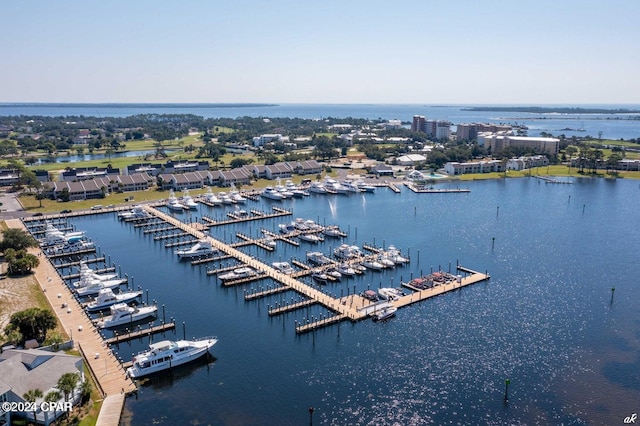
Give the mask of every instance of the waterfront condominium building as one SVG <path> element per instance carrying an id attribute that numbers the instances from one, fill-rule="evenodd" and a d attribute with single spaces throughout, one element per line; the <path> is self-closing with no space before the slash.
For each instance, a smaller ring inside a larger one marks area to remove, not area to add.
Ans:
<path id="1" fill-rule="evenodd" d="M 494 134 L 488 135 L 484 134 L 481 138 L 477 138 L 480 145 L 484 145 L 492 153 L 497 152 L 507 147 L 515 147 L 530 148 L 539 153 L 545 153 L 553 155 L 557 155 L 559 151 L 559 139 L 555 138 L 541 137 L 531 137 L 504 135 L 498 135 Z"/>
<path id="2" fill-rule="evenodd" d="M 456 140 L 466 140 L 470 141 L 478 138 L 478 134 L 487 132 L 494 133 L 507 132 L 513 130 L 512 126 L 488 123 L 461 123 L 456 126 Z"/>
<path id="3" fill-rule="evenodd" d="M 451 134 L 451 122 L 440 120 L 428 120 L 423 116 L 415 115 L 413 119 L 411 128 L 413 132 L 421 132 L 425 133 L 427 137 L 434 138 L 439 140 L 444 139 L 449 139 Z"/>

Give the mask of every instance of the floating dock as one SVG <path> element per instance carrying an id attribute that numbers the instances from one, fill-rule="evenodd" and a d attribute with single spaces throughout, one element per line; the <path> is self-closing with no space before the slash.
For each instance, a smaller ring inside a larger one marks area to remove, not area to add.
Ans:
<path id="1" fill-rule="evenodd" d="M 229 269 L 237 268 L 245 265 L 257 271 L 257 276 L 226 283 L 226 285 L 239 284 L 257 279 L 270 278 L 281 284 L 282 288 L 264 291 L 262 295 L 274 294 L 278 292 L 289 290 L 295 291 L 313 302 L 306 302 L 320 304 L 336 315 L 308 322 L 304 324 L 296 325 L 296 333 L 303 333 L 309 331 L 347 319 L 354 321 L 358 321 L 368 317 L 367 306 L 371 305 L 370 301 L 358 295 L 347 296 L 349 301 L 345 298 L 335 298 L 289 275 L 284 274 L 255 258 L 238 250 L 231 245 L 222 242 L 160 211 L 149 206 L 143 206 L 147 211 L 198 239 L 208 239 L 214 248 L 237 260 L 239 265 L 229 267 Z M 432 297 L 489 279 L 489 275 L 480 273 L 458 265 L 457 269 L 470 275 L 453 281 L 437 285 L 432 288 L 416 291 L 389 303 L 398 308 L 422 301 Z M 245 300 L 251 300 L 260 297 L 257 293 L 251 294 L 245 292 Z M 207 271 L 208 275 L 222 271 L 218 268 L 215 272 Z"/>

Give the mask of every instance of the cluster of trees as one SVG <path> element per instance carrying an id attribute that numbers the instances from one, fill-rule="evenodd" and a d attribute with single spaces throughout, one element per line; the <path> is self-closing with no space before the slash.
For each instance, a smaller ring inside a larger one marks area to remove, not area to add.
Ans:
<path id="1" fill-rule="evenodd" d="M 4 252 L 4 256 L 5 260 L 8 264 L 8 273 L 21 275 L 26 274 L 39 265 L 39 261 L 38 257 L 32 254 L 28 253 L 26 249 L 30 247 L 37 247 L 38 243 L 33 237 L 22 230 L 13 228 L 2 231 L 2 240 L 0 243 L 0 250 Z"/>
<path id="2" fill-rule="evenodd" d="M 4 331 L 10 342 L 21 345 L 28 340 L 34 339 L 40 343 L 42 343 L 46 340 L 48 331 L 54 329 L 57 323 L 56 318 L 51 311 L 45 309 L 35 308 L 28 309 L 14 313 L 11 317 L 9 322 Z"/>

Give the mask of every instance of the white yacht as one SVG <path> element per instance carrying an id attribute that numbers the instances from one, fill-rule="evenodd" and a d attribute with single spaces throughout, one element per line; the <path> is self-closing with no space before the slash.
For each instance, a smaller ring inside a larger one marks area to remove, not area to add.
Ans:
<path id="1" fill-rule="evenodd" d="M 178 200 L 173 190 L 170 190 L 169 197 L 168 197 L 166 206 L 171 210 L 176 211 L 182 211 L 186 209 L 187 209 L 187 207 L 178 201 Z"/>
<path id="2" fill-rule="evenodd" d="M 272 262 L 272 267 L 282 273 L 287 275 L 291 274 L 295 272 L 295 269 L 287 262 Z"/>
<path id="3" fill-rule="evenodd" d="M 314 233 L 311 233 L 307 234 L 303 234 L 299 235 L 299 238 L 304 241 L 311 243 L 318 243 L 324 241 L 324 240 L 321 235 L 313 234 Z"/>
<path id="4" fill-rule="evenodd" d="M 384 268 L 392 268 L 396 265 L 394 261 L 392 260 L 387 256 L 383 254 L 384 255 L 381 255 L 377 256 L 376 261 L 377 262 L 383 265 Z"/>
<path id="5" fill-rule="evenodd" d="M 185 340 L 173 341 L 166 340 L 155 343 L 149 345 L 149 349 L 139 353 L 132 358 L 132 366 L 127 369 L 127 373 L 133 380 L 145 376 L 190 362 L 199 358 L 207 353 L 211 347 L 217 343 L 218 339 L 214 337 L 207 337 L 189 341 Z"/>
<path id="6" fill-rule="evenodd" d="M 401 255 L 401 253 L 395 246 L 391 245 L 390 244 L 385 255 L 390 259 L 396 264 L 401 264 L 408 263 L 409 259 Z"/>
<path id="7" fill-rule="evenodd" d="M 381 263 L 373 259 L 367 259 L 362 262 L 362 265 L 367 268 L 370 269 L 374 270 L 379 271 L 385 268 L 385 266 Z"/>
<path id="8" fill-rule="evenodd" d="M 210 241 L 205 239 L 201 239 L 195 244 L 189 248 L 186 249 L 176 250 L 175 253 L 181 259 L 197 257 L 201 256 L 210 255 L 216 252 L 212 245 Z"/>
<path id="9" fill-rule="evenodd" d="M 335 225 L 331 225 L 326 227 L 323 229 L 324 236 L 325 235 L 329 237 L 334 237 L 334 238 L 346 236 L 344 232 L 340 230 L 339 226 Z"/>
<path id="10" fill-rule="evenodd" d="M 135 219 L 147 219 L 151 217 L 149 213 L 140 206 L 134 206 L 131 210 L 123 211 L 118 213 L 117 215 L 120 220 Z"/>
<path id="11" fill-rule="evenodd" d="M 83 231 L 77 231 L 65 232 L 61 231 L 54 226 L 50 223 L 47 223 L 45 230 L 45 239 L 47 242 L 56 241 L 64 243 L 71 243 L 82 240 L 85 235 Z"/>
<path id="12" fill-rule="evenodd" d="M 327 192 L 334 193 L 343 194 L 347 194 L 350 192 L 348 188 L 334 179 L 326 177 L 324 183 L 324 188 L 325 188 Z"/>
<path id="13" fill-rule="evenodd" d="M 285 181 L 285 189 L 293 195 L 293 197 L 300 198 L 310 195 L 308 192 L 300 188 L 296 185 L 290 180 Z"/>
<path id="14" fill-rule="evenodd" d="M 129 306 L 125 303 L 118 303 L 110 307 L 110 315 L 94 322 L 98 328 L 109 328 L 127 324 L 145 319 L 151 317 L 155 317 L 157 312 L 157 305 L 149 306 L 135 307 Z"/>
<path id="15" fill-rule="evenodd" d="M 343 259 L 351 259 L 359 257 L 364 255 L 358 246 L 345 244 L 342 244 L 336 248 L 333 253 L 336 257 Z"/>
<path id="16" fill-rule="evenodd" d="M 400 297 L 404 295 L 402 291 L 396 288 L 388 288 L 385 287 L 378 289 L 378 294 L 382 299 L 390 301 L 396 300 L 400 298 Z"/>
<path id="17" fill-rule="evenodd" d="M 224 204 L 228 205 L 235 204 L 235 202 L 231 197 L 230 195 L 223 191 L 218 193 L 218 197 L 222 202 Z"/>
<path id="18" fill-rule="evenodd" d="M 119 275 L 115 273 L 103 274 L 105 273 L 97 273 L 89 267 L 87 266 L 85 262 L 81 261 L 80 264 L 80 277 L 87 277 L 94 280 L 104 281 L 116 279 Z"/>
<path id="19" fill-rule="evenodd" d="M 240 279 L 245 278 L 256 275 L 256 271 L 249 267 L 240 267 L 242 268 L 237 268 L 233 270 L 218 276 L 219 279 L 223 281 L 228 281 Z"/>
<path id="20" fill-rule="evenodd" d="M 342 276 L 342 275 L 338 270 L 337 268 L 328 268 L 325 273 L 336 280 L 341 280 Z"/>
<path id="21" fill-rule="evenodd" d="M 210 189 L 209 187 L 207 192 L 204 196 L 205 201 L 209 203 L 209 204 L 218 205 L 222 205 L 223 203 L 221 199 L 216 195 L 212 192 L 211 187 Z"/>
<path id="22" fill-rule="evenodd" d="M 272 187 L 267 185 L 261 193 L 261 197 L 262 196 L 269 199 L 276 200 L 280 200 L 284 199 L 283 195 L 281 194 Z"/>
<path id="23" fill-rule="evenodd" d="M 109 307 L 112 305 L 119 303 L 127 303 L 136 299 L 142 295 L 142 291 L 138 291 L 121 293 L 114 293 L 109 287 L 104 289 L 100 290 L 95 299 L 87 304 L 86 307 L 88 311 L 98 311 Z"/>
<path id="24" fill-rule="evenodd" d="M 336 270 L 342 274 L 342 275 L 347 276 L 353 276 L 357 274 L 356 270 L 347 264 L 345 263 L 346 264 L 341 264 L 337 266 Z"/>
<path id="25" fill-rule="evenodd" d="M 73 284 L 74 288 L 76 292 L 79 296 L 88 296 L 98 294 L 102 290 L 107 288 L 111 289 L 119 287 L 121 284 L 125 284 L 128 280 L 124 279 L 98 280 L 87 277 L 81 277 L 80 281 Z"/>
<path id="26" fill-rule="evenodd" d="M 314 264 L 319 265 L 324 265 L 332 262 L 331 261 L 331 260 L 321 252 L 313 251 L 315 252 L 308 252 L 306 255 L 308 261 Z"/>
<path id="27" fill-rule="evenodd" d="M 229 194 L 230 199 L 236 203 L 244 204 L 247 201 L 246 198 L 241 195 L 239 191 L 235 190 L 231 190 Z"/>
<path id="28" fill-rule="evenodd" d="M 286 188 L 286 187 L 281 184 L 281 180 L 277 178 L 276 184 L 274 188 L 274 190 L 281 194 L 283 198 L 288 199 L 286 198 L 291 198 L 293 197 L 293 193 Z"/>
<path id="29" fill-rule="evenodd" d="M 359 180 L 355 182 L 357 186 L 361 191 L 369 193 L 374 193 L 376 188 L 375 186 L 368 184 L 361 180 Z"/>
<path id="30" fill-rule="evenodd" d="M 310 184 L 309 191 L 311 193 L 324 194 L 328 193 L 327 192 L 322 183 L 323 182 L 315 181 Z"/>
<path id="31" fill-rule="evenodd" d="M 188 189 L 185 189 L 183 193 L 182 202 L 182 203 L 187 209 L 191 209 L 193 210 L 197 209 L 198 205 L 194 200 L 189 193 Z"/>
<path id="32" fill-rule="evenodd" d="M 342 185 L 346 188 L 349 193 L 358 193 L 362 192 L 361 190 L 354 181 L 350 180 L 346 180 L 342 182 Z"/>

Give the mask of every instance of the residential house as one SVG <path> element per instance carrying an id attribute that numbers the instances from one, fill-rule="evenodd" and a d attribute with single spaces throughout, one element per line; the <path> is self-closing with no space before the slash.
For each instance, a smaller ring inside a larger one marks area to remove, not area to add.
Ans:
<path id="1" fill-rule="evenodd" d="M 318 174 L 322 172 L 322 165 L 315 160 L 304 160 L 306 161 L 290 162 L 287 163 L 290 168 L 298 175 L 303 175 Z"/>
<path id="2" fill-rule="evenodd" d="M 265 168 L 266 178 L 268 179 L 291 178 L 293 171 L 286 162 L 279 162 L 272 165 L 267 165 Z"/>
<path id="3" fill-rule="evenodd" d="M 245 185 L 249 184 L 253 176 L 249 169 L 242 167 L 220 172 L 220 185 L 222 186 L 241 185 Z"/>
<path id="4" fill-rule="evenodd" d="M 120 170 L 116 168 L 75 168 L 63 172 L 59 178 L 63 181 L 74 181 L 87 180 L 97 178 L 105 177 L 114 178 L 120 175 Z"/>
<path id="5" fill-rule="evenodd" d="M 76 373 L 80 379 L 76 388 L 68 398 L 74 405 L 80 401 L 81 395 L 80 389 L 85 377 L 82 357 L 66 354 L 62 352 L 51 352 L 39 349 L 25 349 L 3 348 L 0 358 L 0 402 L 26 402 L 23 396 L 31 390 L 40 389 L 44 396 L 35 402 L 43 402 L 46 395 L 52 391 L 57 391 L 57 382 L 64 373 Z M 48 425 L 67 412 L 60 410 L 56 412 L 36 410 L 35 415 L 38 423 Z M 30 411 L 18 413 L 13 412 L 7 413 L 0 408 L 0 424 L 10 425 L 12 417 L 21 417 L 33 420 L 34 412 Z M 59 402 L 61 403 L 65 401 L 64 395 L 62 395 Z"/>

